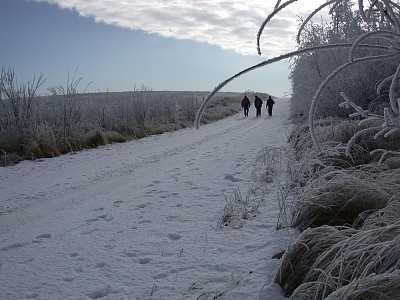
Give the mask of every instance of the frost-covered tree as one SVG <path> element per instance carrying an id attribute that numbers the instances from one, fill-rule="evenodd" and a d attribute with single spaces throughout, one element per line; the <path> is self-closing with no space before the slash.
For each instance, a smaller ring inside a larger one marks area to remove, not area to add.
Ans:
<path id="1" fill-rule="evenodd" d="M 376 0 L 372 1 L 360 0 L 356 1 L 358 13 L 353 13 L 351 9 L 353 1 L 347 0 L 328 0 L 324 4 L 316 8 L 301 24 L 298 35 L 299 48 L 295 51 L 261 62 L 238 73 L 219 84 L 203 102 L 196 116 L 195 125 L 198 129 L 202 113 L 209 100 L 222 88 L 232 80 L 250 71 L 285 59 L 305 57 L 305 65 L 314 65 L 314 71 L 321 79 L 315 92 L 313 96 L 307 95 L 309 100 L 308 119 L 312 140 L 317 151 L 323 150 L 315 133 L 314 121 L 322 107 L 327 104 L 324 99 L 328 102 L 332 101 L 329 94 L 335 99 L 339 93 L 345 100 L 341 107 L 352 108 L 357 111 L 350 116 L 363 118 L 366 123 L 374 124 L 356 134 L 349 142 L 346 153 L 350 156 L 350 149 L 353 142 L 365 132 L 376 133 L 375 137 L 398 134 L 400 127 L 400 91 L 398 87 L 400 78 L 400 6 L 398 1 L 384 0 Z M 327 43 L 308 39 L 315 36 L 314 28 L 308 34 L 306 28 L 312 18 L 325 7 L 329 7 L 333 18 L 332 26 L 327 32 L 319 38 Z M 347 59 L 340 62 L 343 58 L 334 56 L 330 57 L 328 61 L 337 61 L 337 67 L 331 66 L 332 71 L 327 72 L 328 67 L 318 68 L 314 63 L 320 61 L 316 54 L 323 54 L 323 50 L 326 56 L 333 51 L 347 53 Z M 285 2 L 278 0 L 273 11 L 261 25 L 257 37 L 257 50 L 261 54 L 260 42 L 261 36 L 265 27 L 275 15 L 297 0 L 289 0 Z M 376 103 L 375 98 L 384 103 L 382 113 L 377 112 L 359 104 Z M 303 35 L 309 36 L 302 43 L 301 39 Z M 374 96 L 371 91 L 374 87 L 377 92 Z M 386 88 L 387 95 L 380 96 Z M 354 77 L 357 72 L 361 79 Z M 381 125 L 375 126 L 380 119 Z M 382 149 L 383 154 L 387 150 Z"/>
<path id="2" fill-rule="evenodd" d="M 26 84 L 19 84 L 15 76 L 15 71 L 11 68 L 6 69 L 3 65 L 0 72 L 0 133 L 7 132 L 10 137 L 17 140 L 19 144 L 26 144 L 30 131 L 36 121 L 35 118 L 35 102 L 36 92 L 45 80 L 42 73 L 38 78 L 34 78 Z"/>
<path id="3" fill-rule="evenodd" d="M 339 92 L 348 91 L 350 97 L 356 101 L 357 105 L 367 109 L 373 103 L 375 107 L 380 98 L 376 94 L 375 84 L 380 78 L 384 78 L 395 72 L 395 66 L 400 62 L 399 58 L 376 63 L 360 64 L 337 75 L 336 79 L 329 84 L 321 94 L 315 112 L 316 117 L 340 116 L 345 118 L 349 113 L 338 106 L 343 101 Z M 328 49 L 317 52 L 305 53 L 295 57 L 290 76 L 292 84 L 292 103 L 291 110 L 294 117 L 307 117 L 309 107 L 313 96 L 318 87 L 333 70 L 347 62 L 349 53 L 347 49 Z M 328 23 L 315 24 L 311 23 L 304 27 L 298 37 L 298 49 L 305 49 L 313 46 L 352 42 L 360 35 L 372 31 L 373 27 L 364 23 L 358 10 L 353 11 L 354 5 L 348 2 L 341 2 L 331 9 L 332 21 Z M 359 50 L 358 54 L 364 56 L 377 54 L 376 50 Z M 369 42 L 373 44 L 387 44 L 385 40 L 379 38 Z"/>
<path id="4" fill-rule="evenodd" d="M 84 95 L 78 92 L 78 86 L 82 79 L 82 77 L 76 78 L 78 68 L 77 67 L 74 73 L 71 78 L 68 71 L 68 77 L 66 85 L 64 86 L 60 84 L 55 87 L 48 88 L 48 90 L 51 94 L 52 101 L 53 101 L 57 104 L 53 106 L 54 111 L 52 115 L 53 117 L 52 123 L 56 125 L 59 130 L 58 135 L 64 138 L 68 138 L 76 129 L 83 119 L 83 114 L 82 107 L 80 101 Z"/>

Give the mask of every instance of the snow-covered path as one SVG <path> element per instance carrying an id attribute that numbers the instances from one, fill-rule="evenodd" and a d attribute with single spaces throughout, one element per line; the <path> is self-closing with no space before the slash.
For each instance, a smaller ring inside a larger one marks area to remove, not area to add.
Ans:
<path id="1" fill-rule="evenodd" d="M 237 230 L 229 228 L 220 229 L 216 226 L 225 206 L 224 194 L 229 196 L 237 186 L 245 194 L 252 186 L 250 164 L 264 147 L 285 147 L 289 125 L 287 99 L 277 99 L 273 117 L 264 116 L 256 118 L 253 106 L 247 119 L 241 113 L 215 123 L 203 126 L 199 130 L 189 129 L 120 144 L 115 144 L 56 158 L 32 162 L 24 162 L 12 167 L 0 168 L 0 299 L 211 299 L 219 294 L 219 299 L 282 299 L 278 286 L 273 285 L 261 290 L 268 277 L 275 272 L 278 261 L 270 259 L 274 253 L 284 248 L 289 240 L 286 231 L 276 232 L 277 210 L 276 191 L 271 183 L 271 192 L 255 219 L 246 220 L 243 227 Z"/>

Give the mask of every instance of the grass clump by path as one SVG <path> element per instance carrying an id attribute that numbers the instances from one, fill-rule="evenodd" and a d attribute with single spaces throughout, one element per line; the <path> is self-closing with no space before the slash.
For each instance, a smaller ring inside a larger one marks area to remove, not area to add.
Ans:
<path id="1" fill-rule="evenodd" d="M 377 139 L 367 135 L 360 139 L 353 145 L 350 158 L 344 154 L 347 141 L 360 129 L 352 121 L 335 119 L 322 120 L 316 130 L 323 149 L 320 153 L 312 150 L 307 127 L 300 127 L 290 136 L 295 162 L 290 165 L 290 177 L 291 198 L 285 202 L 287 216 L 281 220 L 289 220 L 288 224 L 280 224 L 281 227 L 288 226 L 296 227 L 303 231 L 301 235 L 286 251 L 275 279 L 283 288 L 286 295 L 292 300 L 311 299 L 400 299 L 400 158 L 390 157 L 383 161 L 370 153 L 377 149 L 387 149 L 395 151 L 400 149 L 398 136 L 392 136 L 388 139 Z"/>

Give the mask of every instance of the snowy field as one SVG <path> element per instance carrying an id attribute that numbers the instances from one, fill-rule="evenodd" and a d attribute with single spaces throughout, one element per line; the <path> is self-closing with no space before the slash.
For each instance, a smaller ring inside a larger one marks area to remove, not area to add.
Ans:
<path id="1" fill-rule="evenodd" d="M 253 217 L 241 221 L 243 226 L 238 229 L 218 226 L 226 201 L 236 188 L 243 196 L 256 197 L 253 189 L 261 183 L 254 182 L 251 175 L 256 167 L 253 163 L 261 150 L 266 147 L 285 148 L 290 127 L 288 99 L 277 99 L 273 116 L 268 118 L 264 105 L 262 118 L 256 118 L 253 104 L 248 119 L 241 113 L 212 124 L 201 126 L 200 130 L 188 129 L 119 144 L 108 145 L 91 150 L 55 158 L 36 161 L 26 161 L 14 166 L 0 169 L 0 299 L 272 299 L 284 299 L 279 286 L 268 282 L 275 274 L 279 261 L 270 257 L 285 248 L 298 233 L 275 229 L 278 217 L 277 184 L 284 177 L 284 167 L 272 183 L 268 183 L 264 201 Z"/>

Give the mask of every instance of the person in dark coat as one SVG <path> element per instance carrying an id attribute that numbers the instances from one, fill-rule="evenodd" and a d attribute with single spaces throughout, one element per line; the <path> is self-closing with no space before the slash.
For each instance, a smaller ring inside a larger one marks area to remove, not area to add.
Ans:
<path id="1" fill-rule="evenodd" d="M 257 117 L 261 116 L 261 110 L 263 102 L 257 95 L 255 95 L 255 99 L 256 115 Z"/>
<path id="2" fill-rule="evenodd" d="M 246 95 L 245 95 L 241 103 L 242 108 L 244 109 L 244 113 L 245 117 L 248 117 L 249 108 L 251 104 L 250 101 Z"/>
<path id="3" fill-rule="evenodd" d="M 273 106 L 275 103 L 273 99 L 271 97 L 270 95 L 266 103 L 266 104 L 268 111 L 269 116 L 272 116 L 272 112 Z"/>

